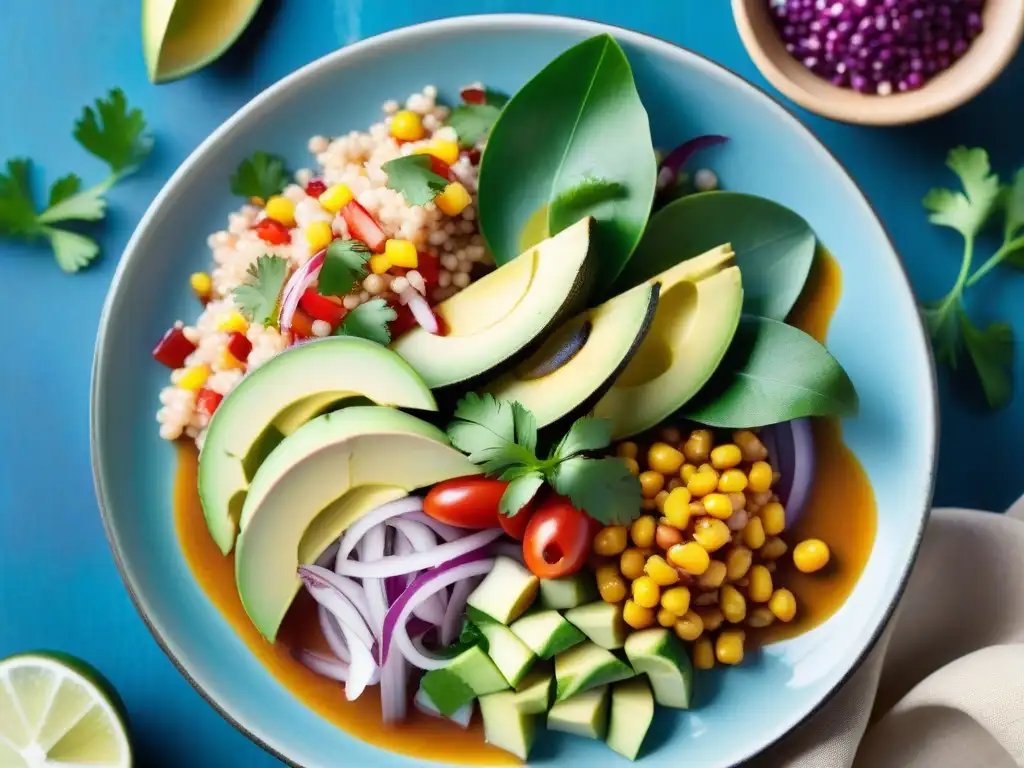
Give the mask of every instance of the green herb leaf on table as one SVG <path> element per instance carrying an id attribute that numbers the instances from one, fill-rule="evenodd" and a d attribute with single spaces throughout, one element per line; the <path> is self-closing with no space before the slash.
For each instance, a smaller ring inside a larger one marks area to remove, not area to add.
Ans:
<path id="1" fill-rule="evenodd" d="M 573 505 L 604 525 L 625 525 L 637 519 L 641 494 L 639 479 L 632 473 L 621 459 L 613 457 L 598 459 L 575 457 L 560 462 L 552 473 L 551 484 L 558 493 L 569 498 Z"/>
<path id="2" fill-rule="evenodd" d="M 96 99 L 95 109 L 85 106 L 82 117 L 75 124 L 74 138 L 88 151 L 109 165 L 114 177 L 120 178 L 135 171 L 152 149 L 153 139 L 147 132 L 147 125 L 140 108 L 129 109 L 125 95 L 120 89 L 112 89 L 106 100 Z"/>
<path id="3" fill-rule="evenodd" d="M 814 258 L 817 240 L 809 224 L 794 212 L 772 201 L 753 195 L 719 191 L 694 194 L 672 202 L 654 214 L 634 255 L 616 283 L 616 289 L 622 292 L 646 281 L 684 260 L 697 256 L 725 243 L 731 244 L 742 274 L 744 297 L 744 313 L 784 321 L 804 289 Z"/>
<path id="4" fill-rule="evenodd" d="M 959 317 L 962 337 L 969 356 L 977 372 L 987 401 L 992 408 L 1001 408 L 1008 403 L 1012 394 L 1011 370 L 1014 351 L 1014 336 L 1012 328 L 1006 323 L 994 323 L 982 330 L 972 325 L 965 312 L 961 311 Z"/>
<path id="5" fill-rule="evenodd" d="M 535 470 L 520 476 L 510 482 L 499 501 L 499 513 L 508 517 L 514 517 L 536 494 L 545 482 L 545 474 Z"/>
<path id="6" fill-rule="evenodd" d="M 617 42 L 607 34 L 595 36 L 567 50 L 531 79 L 504 107 L 489 136 L 480 167 L 480 227 L 499 266 L 519 256 L 524 228 L 538 212 L 547 209 L 547 234 L 556 234 L 586 215 L 594 216 L 601 255 L 594 293 L 600 301 L 633 253 L 647 224 L 655 193 L 657 170 L 647 113 L 637 92 L 628 60 Z"/>
<path id="7" fill-rule="evenodd" d="M 290 181 L 283 158 L 261 151 L 256 151 L 252 156 L 243 160 L 230 180 L 230 188 L 232 193 L 248 200 L 253 197 L 265 200 L 280 193 Z"/>
<path id="8" fill-rule="evenodd" d="M 46 234 L 49 238 L 57 263 L 63 271 L 70 273 L 76 272 L 85 267 L 99 255 L 100 247 L 93 239 L 81 234 L 61 229 L 53 229 L 47 228 Z"/>
<path id="9" fill-rule="evenodd" d="M 1017 172 L 1014 182 L 1006 191 L 1004 197 L 1005 214 L 1004 237 L 1004 248 L 1006 252 L 1006 262 L 1017 268 L 1024 268 L 1024 167 Z"/>
<path id="10" fill-rule="evenodd" d="M 501 109 L 505 102 L 499 103 L 493 103 L 491 94 L 496 92 L 488 91 L 488 102 L 484 104 L 467 104 L 461 105 L 452 110 L 447 123 L 456 133 L 462 146 L 467 147 L 472 147 L 488 135 L 501 113 Z"/>
<path id="11" fill-rule="evenodd" d="M 973 238 L 987 221 L 1000 198 L 1001 188 L 998 177 L 992 173 L 987 152 L 981 149 L 969 149 L 958 147 L 950 152 L 946 165 L 959 176 L 963 185 L 963 192 L 939 188 L 930 190 L 922 203 L 930 212 L 929 221 L 934 224 L 955 229 L 968 238 Z"/>
<path id="12" fill-rule="evenodd" d="M 288 274 L 289 265 L 285 258 L 278 256 L 262 255 L 246 270 L 250 281 L 236 287 L 233 292 L 233 299 L 240 312 L 251 322 L 268 326 L 276 326 L 280 299 Z"/>
<path id="13" fill-rule="evenodd" d="M 15 158 L 7 161 L 5 174 L 0 174 L 0 234 L 8 236 L 23 236 L 35 234 L 39 231 L 36 212 L 33 201 L 30 178 L 31 164 L 29 160 L 24 158 Z"/>
<path id="14" fill-rule="evenodd" d="M 367 275 L 366 263 L 371 255 L 369 248 L 361 241 L 350 239 L 337 239 L 328 244 L 318 279 L 318 294 L 328 296 L 342 296 L 348 293 L 358 281 Z"/>
<path id="15" fill-rule="evenodd" d="M 753 428 L 809 416 L 853 416 L 858 411 L 859 403 L 854 385 L 842 367 L 827 349 L 810 336 L 799 329 L 771 319 L 745 316 L 741 321 L 731 345 L 710 381 L 683 409 L 684 415 L 696 422 L 719 428 Z"/>
<path id="16" fill-rule="evenodd" d="M 421 154 L 400 157 L 382 164 L 381 168 L 387 175 L 387 187 L 400 193 L 410 205 L 422 206 L 432 201 L 449 183 L 448 179 L 433 171 L 430 156 Z"/>
<path id="17" fill-rule="evenodd" d="M 347 313 L 333 335 L 338 336 L 352 336 L 366 339 L 385 346 L 390 343 L 391 337 L 389 326 L 397 317 L 397 313 L 383 298 L 376 298 L 362 304 L 355 309 Z"/>

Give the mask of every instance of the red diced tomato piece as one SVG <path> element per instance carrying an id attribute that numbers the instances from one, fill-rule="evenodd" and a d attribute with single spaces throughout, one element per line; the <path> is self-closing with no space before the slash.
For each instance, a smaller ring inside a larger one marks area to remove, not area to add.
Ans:
<path id="1" fill-rule="evenodd" d="M 356 201 L 352 200 L 341 209 L 341 214 L 347 224 L 349 232 L 354 238 L 362 241 L 373 253 L 383 253 L 385 246 L 386 236 L 372 215 Z"/>
<path id="2" fill-rule="evenodd" d="M 429 155 L 431 163 L 431 170 L 436 174 L 445 178 L 450 181 L 454 181 L 455 177 L 450 166 L 444 161 L 432 155 Z"/>
<path id="3" fill-rule="evenodd" d="M 304 339 L 313 337 L 312 324 L 313 318 L 300 307 L 296 309 L 291 322 L 291 331 L 294 337 Z"/>
<path id="4" fill-rule="evenodd" d="M 291 233 L 288 227 L 273 219 L 266 217 L 255 224 L 253 228 L 256 232 L 259 238 L 268 243 L 274 245 L 283 245 L 291 243 Z"/>
<path id="5" fill-rule="evenodd" d="M 157 361 L 171 369 L 177 369 L 183 367 L 188 356 L 196 349 L 196 345 L 191 342 L 184 334 L 181 328 L 176 326 L 169 329 L 160 340 L 153 350 L 152 355 Z"/>
<path id="6" fill-rule="evenodd" d="M 487 96 L 485 89 L 474 87 L 468 87 L 462 89 L 460 92 L 460 96 L 465 103 L 470 104 L 486 104 Z"/>
<path id="7" fill-rule="evenodd" d="M 408 306 L 400 304 L 394 307 L 397 314 L 397 318 L 389 323 L 389 329 L 393 340 L 398 338 L 413 328 L 417 326 L 417 322 Z"/>
<path id="8" fill-rule="evenodd" d="M 317 198 L 327 190 L 327 185 L 322 179 L 314 178 L 308 182 L 305 188 L 306 195 Z"/>
<path id="9" fill-rule="evenodd" d="M 467 150 L 463 153 L 470 161 L 471 165 L 475 166 L 479 165 L 481 158 L 481 151 L 475 147 Z"/>
<path id="10" fill-rule="evenodd" d="M 428 252 L 418 251 L 418 263 L 417 270 L 423 278 L 425 283 L 429 286 L 436 286 L 439 278 L 440 264 L 438 255 Z"/>
<path id="11" fill-rule="evenodd" d="M 238 331 L 231 332 L 227 346 L 227 351 L 236 359 L 240 362 L 245 363 L 252 349 L 252 344 L 244 334 Z"/>
<path id="12" fill-rule="evenodd" d="M 308 287 L 299 300 L 299 306 L 313 318 L 327 322 L 333 329 L 340 324 L 346 313 L 345 308 L 326 297 L 320 295 L 314 288 Z"/>
<path id="13" fill-rule="evenodd" d="M 211 417 L 223 399 L 223 395 L 210 389 L 204 387 L 199 390 L 197 394 L 196 407 L 197 412 L 204 414 L 207 418 Z"/>

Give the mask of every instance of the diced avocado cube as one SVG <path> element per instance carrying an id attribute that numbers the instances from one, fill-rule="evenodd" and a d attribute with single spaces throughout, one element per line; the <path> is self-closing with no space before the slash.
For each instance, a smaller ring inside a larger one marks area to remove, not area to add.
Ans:
<path id="1" fill-rule="evenodd" d="M 550 668 L 534 668 L 521 682 L 516 688 L 516 706 L 526 714 L 539 714 L 546 713 L 550 707 L 554 691 L 554 674 Z"/>
<path id="2" fill-rule="evenodd" d="M 637 677 L 630 680 L 615 684 L 612 688 L 610 721 L 606 742 L 610 748 L 630 760 L 636 760 L 654 717 L 654 701 L 648 682 L 642 677 Z"/>
<path id="3" fill-rule="evenodd" d="M 540 581 L 540 603 L 543 608 L 564 611 L 596 599 L 597 595 L 595 582 L 592 573 L 586 569 L 571 575 L 555 579 L 545 579 Z"/>
<path id="4" fill-rule="evenodd" d="M 566 699 L 555 703 L 548 714 L 547 723 L 549 730 L 559 731 L 594 739 L 604 739 L 607 731 L 609 711 L 609 686 L 601 686 L 578 694 Z"/>
<path id="5" fill-rule="evenodd" d="M 467 604 L 480 611 L 499 623 L 506 625 L 520 616 L 531 606 L 537 594 L 539 582 L 538 578 L 519 562 L 507 557 L 498 557 L 493 568 L 468 598 Z"/>
<path id="6" fill-rule="evenodd" d="M 471 721 L 474 708 L 474 703 L 471 701 L 461 707 L 449 717 L 444 716 L 437 707 L 426 691 L 420 687 L 414 697 L 414 701 L 421 710 L 429 713 L 438 717 L 444 717 L 465 729 L 469 727 Z"/>
<path id="7" fill-rule="evenodd" d="M 689 708 L 693 682 L 693 673 L 691 661 L 680 639 L 671 631 L 659 627 L 632 633 L 625 642 L 625 652 L 637 674 L 647 674 L 657 703 L 663 706 L 684 709 Z"/>
<path id="8" fill-rule="evenodd" d="M 541 659 L 549 659 L 586 639 L 584 634 L 555 610 L 543 610 L 525 615 L 508 627 Z"/>
<path id="9" fill-rule="evenodd" d="M 628 627 L 624 621 L 622 605 L 598 601 L 574 608 L 566 612 L 565 618 L 596 644 L 608 650 L 615 650 L 624 646 L 628 632 Z"/>
<path id="10" fill-rule="evenodd" d="M 474 621 L 487 641 L 488 654 L 506 681 L 514 688 L 527 675 L 536 658 L 534 652 L 506 626 L 491 620 Z"/>
<path id="11" fill-rule="evenodd" d="M 509 752 L 525 761 L 536 739 L 539 716 L 525 713 L 516 706 L 516 692 L 506 691 L 482 696 L 479 700 L 484 727 L 486 741 L 494 746 Z"/>
<path id="12" fill-rule="evenodd" d="M 555 671 L 557 687 L 557 700 L 562 701 L 576 694 L 593 688 L 633 677 L 635 673 L 630 666 L 605 649 L 589 641 L 573 647 L 555 657 Z"/>
<path id="13" fill-rule="evenodd" d="M 450 717 L 461 707 L 479 696 L 507 689 L 509 685 L 487 653 L 475 645 L 452 659 L 446 667 L 426 672 L 420 684 L 442 715 Z"/>

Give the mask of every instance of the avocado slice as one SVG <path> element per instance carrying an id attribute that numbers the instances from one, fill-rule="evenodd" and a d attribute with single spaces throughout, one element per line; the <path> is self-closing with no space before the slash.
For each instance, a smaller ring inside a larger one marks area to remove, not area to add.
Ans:
<path id="1" fill-rule="evenodd" d="M 593 220 L 588 217 L 534 247 L 434 307 L 447 329 L 446 335 L 434 335 L 417 326 L 390 346 L 411 365 L 432 389 L 472 380 L 501 366 L 512 365 L 550 331 L 584 304 L 594 270 L 591 231 Z"/>
<path id="2" fill-rule="evenodd" d="M 555 657 L 555 672 L 557 687 L 557 700 L 562 701 L 576 694 L 593 688 L 633 677 L 635 673 L 630 666 L 605 649 L 592 642 L 585 642 L 566 651 Z"/>
<path id="3" fill-rule="evenodd" d="M 510 629 L 523 642 L 541 659 L 548 659 L 584 641 L 587 637 L 556 610 L 541 610 L 522 617 L 511 624 Z"/>
<path id="4" fill-rule="evenodd" d="M 428 388 L 405 361 L 379 344 L 355 337 L 330 337 L 288 349 L 250 372 L 220 404 L 209 424 L 199 458 L 198 487 L 204 515 L 212 537 L 225 555 L 233 549 L 238 530 L 238 520 L 251 481 L 271 450 L 303 424 L 341 402 L 354 397 L 369 398 L 377 403 L 436 412 L 436 403 Z"/>
<path id="5" fill-rule="evenodd" d="M 594 600 L 597 596 L 596 585 L 592 574 L 588 568 L 568 576 L 552 579 L 545 579 L 540 581 L 540 605 L 545 608 L 564 611 Z"/>
<path id="6" fill-rule="evenodd" d="M 483 580 L 470 595 L 467 601 L 468 606 L 479 611 L 498 623 L 506 625 L 520 616 L 532 605 L 537 594 L 539 580 L 534 574 L 517 561 L 507 557 L 497 557 L 492 569 Z"/>
<path id="7" fill-rule="evenodd" d="M 567 699 L 558 701 L 551 707 L 547 717 L 547 726 L 549 730 L 558 731 L 594 739 L 604 739 L 608 728 L 609 706 L 609 689 L 607 684 L 575 695 Z"/>
<path id="8" fill-rule="evenodd" d="M 632 633 L 625 642 L 625 652 L 637 674 L 647 674 L 657 703 L 663 706 L 684 709 L 689 708 L 693 683 L 693 671 L 691 661 L 682 643 L 676 635 L 667 629 L 659 627 Z"/>
<path id="9" fill-rule="evenodd" d="M 507 689 L 509 685 L 489 656 L 478 646 L 473 646 L 450 661 L 447 666 L 427 672 L 422 678 L 421 687 L 442 715 L 449 717 L 477 697 Z"/>
<path id="10" fill-rule="evenodd" d="M 623 618 L 623 607 L 619 604 L 613 604 L 602 601 L 598 601 L 574 608 L 566 612 L 565 618 L 595 644 L 608 650 L 614 650 L 623 647 L 629 630 Z"/>
<path id="11" fill-rule="evenodd" d="M 652 326 L 628 365 L 594 409 L 595 417 L 611 419 L 615 439 L 636 434 L 656 425 L 685 405 L 705 384 L 721 362 L 738 327 L 743 301 L 743 292 L 739 268 L 733 265 L 735 254 L 730 246 L 725 245 L 681 263 L 649 280 L 661 284 L 659 299 Z"/>
<path id="12" fill-rule="evenodd" d="M 557 330 L 524 362 L 485 388 L 498 399 L 520 402 L 533 413 L 540 427 L 588 413 L 614 383 L 640 347 L 650 328 L 657 308 L 660 284 L 644 283 L 594 308 L 577 315 Z"/>
<path id="13" fill-rule="evenodd" d="M 636 760 L 654 717 L 654 701 L 649 685 L 642 676 L 613 685 L 612 689 L 610 720 L 606 742 L 610 748 L 630 760 Z"/>
<path id="14" fill-rule="evenodd" d="M 407 413 L 380 406 L 357 406 L 321 416 L 303 426 L 279 445 L 260 468 L 248 492 L 242 512 L 236 555 L 236 579 L 242 603 L 256 627 L 273 643 L 285 613 L 301 584 L 296 571 L 301 561 L 314 559 L 357 518 L 376 506 L 383 499 L 393 499 L 410 491 L 454 477 L 477 474 L 480 470 L 462 454 L 449 446 L 443 432 Z"/>
<path id="15" fill-rule="evenodd" d="M 550 707 L 554 692 L 554 675 L 552 670 L 546 666 L 532 670 L 520 683 L 516 688 L 516 705 L 524 714 L 539 714 L 547 712 Z"/>
<path id="16" fill-rule="evenodd" d="M 502 675 L 511 686 L 515 687 L 521 682 L 530 670 L 536 658 L 535 653 L 517 636 L 506 626 L 488 618 L 472 617 L 474 622 L 487 642 L 487 652 Z"/>
<path id="17" fill-rule="evenodd" d="M 539 716 L 525 713 L 517 707 L 515 691 L 503 691 L 481 696 L 479 701 L 487 743 L 506 751 L 525 761 L 536 740 Z"/>

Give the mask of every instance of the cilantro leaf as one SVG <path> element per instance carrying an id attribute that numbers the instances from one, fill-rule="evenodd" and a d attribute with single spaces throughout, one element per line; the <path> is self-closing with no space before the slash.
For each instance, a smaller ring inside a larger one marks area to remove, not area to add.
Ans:
<path id="1" fill-rule="evenodd" d="M 959 307 L 959 302 L 952 303 L 946 299 L 938 302 L 930 302 L 923 305 L 922 312 L 932 340 L 936 361 L 948 364 L 955 372 L 958 365 L 958 352 L 960 344 L 960 329 L 957 318 L 957 311 Z"/>
<path id="2" fill-rule="evenodd" d="M 103 195 L 103 188 L 99 186 L 86 190 L 77 192 L 65 197 L 61 197 L 71 188 L 71 184 L 67 180 L 69 176 L 56 182 L 51 189 L 51 206 L 37 217 L 40 224 L 53 224 L 58 222 L 71 220 L 84 221 L 94 221 L 104 219 L 107 205 Z M 52 202 L 55 196 L 59 199 L 56 203 Z M 57 189 L 58 185 L 63 185 L 64 189 Z"/>
<path id="3" fill-rule="evenodd" d="M 327 248 L 318 280 L 318 294 L 328 296 L 341 296 L 347 294 L 357 282 L 367 275 L 366 263 L 370 256 L 370 249 L 361 241 L 349 239 L 345 240 L 339 239 L 331 242 Z"/>
<path id="4" fill-rule="evenodd" d="M 569 498 L 573 505 L 604 525 L 628 524 L 640 515 L 642 495 L 638 478 L 632 474 L 621 459 L 613 457 L 598 459 L 575 457 L 559 463 L 549 478 L 556 492 Z"/>
<path id="5" fill-rule="evenodd" d="M 248 199 L 255 197 L 265 200 L 280 193 L 288 183 L 289 177 L 282 158 L 257 150 L 251 157 L 243 160 L 230 180 L 230 189 L 233 194 Z"/>
<path id="6" fill-rule="evenodd" d="M 402 194 L 408 204 L 422 206 L 432 201 L 449 183 L 448 179 L 432 171 L 431 158 L 427 155 L 419 154 L 400 157 L 382 164 L 381 168 L 387 175 L 387 187 Z"/>
<path id="7" fill-rule="evenodd" d="M 499 513 L 509 517 L 514 517 L 536 494 L 545 481 L 544 475 L 538 471 L 532 471 L 511 481 L 504 491 L 499 503 Z"/>
<path id="8" fill-rule="evenodd" d="M 87 236 L 61 229 L 51 228 L 46 228 L 45 233 L 49 240 L 57 262 L 61 269 L 68 273 L 75 273 L 87 265 L 99 255 L 100 249 L 97 243 Z"/>
<path id="9" fill-rule="evenodd" d="M 933 224 L 950 227 L 960 232 L 967 239 L 973 238 L 981 229 L 995 208 L 1000 197 L 1001 189 L 998 176 L 992 174 L 987 152 L 983 149 L 959 147 L 950 151 L 946 165 L 960 177 L 964 192 L 956 192 L 946 189 L 932 189 L 923 200 L 924 207 L 931 212 L 929 219 Z"/>
<path id="10" fill-rule="evenodd" d="M 488 105 L 501 108 L 509 101 L 509 97 L 502 92 L 486 87 L 484 88 L 485 97 L 485 103 Z"/>
<path id="11" fill-rule="evenodd" d="M 536 419 L 530 410 L 517 401 L 513 401 L 511 405 L 516 443 L 531 454 L 535 454 L 538 435 L 538 428 Z"/>
<path id="12" fill-rule="evenodd" d="M 285 257 L 265 255 L 259 256 L 255 264 L 250 265 L 247 274 L 252 280 L 235 288 L 233 292 L 233 298 L 241 313 L 251 322 L 271 326 L 276 325 L 280 297 L 288 276 L 289 265 Z"/>
<path id="13" fill-rule="evenodd" d="M 11 236 L 28 236 L 38 232 L 37 214 L 33 203 L 30 176 L 31 162 L 25 158 L 15 158 L 7 161 L 6 166 L 7 170 L 6 174 L 0 173 L 0 234 Z"/>
<path id="14" fill-rule="evenodd" d="M 1017 172 L 1013 184 L 1006 188 L 1003 199 L 1005 210 L 1004 240 L 1008 242 L 1023 234 L 1024 226 L 1024 167 Z"/>
<path id="15" fill-rule="evenodd" d="M 56 205 L 70 198 L 78 193 L 81 188 L 81 179 L 76 175 L 72 173 L 59 179 L 51 186 L 48 207 L 51 209 Z"/>
<path id="16" fill-rule="evenodd" d="M 515 433 L 514 417 L 509 402 L 496 400 L 492 394 L 479 395 L 471 392 L 457 402 L 454 414 L 456 420 L 449 425 L 447 432 L 453 445 L 471 458 L 476 454 L 486 450 L 501 447 L 514 441 Z"/>
<path id="17" fill-rule="evenodd" d="M 600 450 L 611 444 L 612 428 L 610 420 L 591 417 L 583 417 L 574 422 L 567 433 L 552 451 L 552 458 L 563 460 L 583 452 Z"/>
<path id="18" fill-rule="evenodd" d="M 455 130 L 461 144 L 468 147 L 476 144 L 488 134 L 501 113 L 500 107 L 488 102 L 487 104 L 466 104 L 456 107 L 449 117 L 447 124 Z"/>
<path id="19" fill-rule="evenodd" d="M 484 473 L 488 475 L 502 475 L 511 469 L 516 469 L 525 467 L 531 470 L 539 465 L 533 452 L 515 443 L 508 443 L 504 445 L 486 449 L 471 456 L 472 461 L 479 464 Z"/>
<path id="20" fill-rule="evenodd" d="M 384 345 L 389 344 L 391 339 L 390 331 L 388 324 L 397 318 L 397 313 L 383 298 L 376 298 L 362 304 L 346 314 L 343 321 L 333 335 L 340 336 L 350 336 L 362 338 Z"/>
<path id="21" fill-rule="evenodd" d="M 121 177 L 134 171 L 151 150 L 154 139 L 146 132 L 146 122 L 140 109 L 136 108 L 129 110 L 125 95 L 121 89 L 114 89 L 109 92 L 107 100 L 96 99 L 94 112 L 92 107 L 86 106 L 81 117 L 75 124 L 74 137 L 86 150 L 109 165 L 114 177 Z"/>
<path id="22" fill-rule="evenodd" d="M 995 323 L 982 330 L 972 324 L 962 309 L 958 314 L 960 327 L 965 348 L 979 378 L 988 404 L 993 408 L 1003 407 L 1009 402 L 1012 392 L 1011 369 L 1014 351 L 1014 336 L 1012 328 L 1007 323 Z"/>

